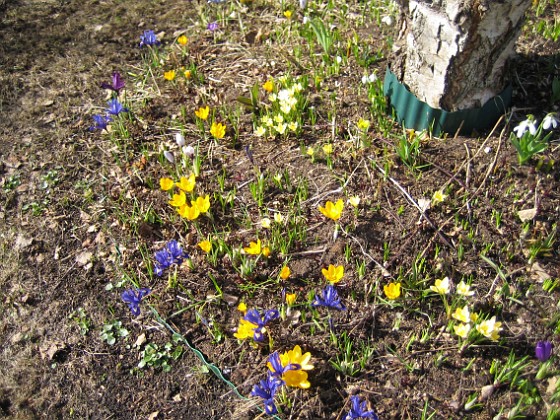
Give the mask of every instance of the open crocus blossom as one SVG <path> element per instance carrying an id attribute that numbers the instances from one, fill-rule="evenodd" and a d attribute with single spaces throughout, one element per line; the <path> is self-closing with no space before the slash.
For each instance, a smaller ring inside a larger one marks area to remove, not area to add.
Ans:
<path id="1" fill-rule="evenodd" d="M 152 291 L 148 288 L 142 288 L 138 289 L 128 289 L 123 292 L 121 296 L 122 299 L 129 307 L 133 316 L 137 316 L 140 314 L 140 310 L 139 306 L 143 298 Z"/>
<path id="2" fill-rule="evenodd" d="M 107 129 L 107 127 L 108 123 L 112 121 L 112 120 L 109 115 L 102 115 L 96 114 L 98 115 L 93 115 L 94 124 L 90 127 L 89 131 L 99 130 L 103 130 Z"/>
<path id="3" fill-rule="evenodd" d="M 324 207 L 319 206 L 319 211 L 326 217 L 336 221 L 341 217 L 344 205 L 343 199 L 339 199 L 336 203 L 332 203 L 331 201 L 327 201 Z"/>
<path id="4" fill-rule="evenodd" d="M 111 115 L 119 115 L 119 114 L 124 112 L 128 112 L 128 109 L 124 107 L 123 106 L 118 100 L 117 98 L 114 98 L 110 100 L 109 99 L 108 104 L 107 113 Z"/>
<path id="5" fill-rule="evenodd" d="M 493 341 L 497 341 L 499 338 L 499 333 L 502 329 L 501 327 L 502 323 L 496 321 L 496 317 L 494 316 L 491 318 L 481 322 L 480 324 L 476 325 L 476 330 L 481 334 Z"/>
<path id="6" fill-rule="evenodd" d="M 281 378 L 287 386 L 304 389 L 308 389 L 311 385 L 308 379 L 308 375 L 305 370 L 313 369 L 313 365 L 308 363 L 311 356 L 309 352 L 302 356 L 300 347 L 297 346 L 293 349 L 280 355 L 276 352 L 275 352 L 270 356 L 267 365 L 272 374 Z"/>
<path id="7" fill-rule="evenodd" d="M 155 46 L 160 44 L 153 30 L 147 30 L 143 32 L 143 33 L 140 37 L 140 42 L 139 46 L 141 47 L 146 46 Z"/>
<path id="8" fill-rule="evenodd" d="M 257 255 L 261 253 L 261 241 L 262 240 L 258 239 L 257 242 L 250 242 L 249 247 L 244 247 L 243 250 L 248 254 L 253 255 Z"/>
<path id="9" fill-rule="evenodd" d="M 333 266 L 335 265 L 330 264 L 327 269 L 323 268 L 322 273 L 325 278 L 329 283 L 333 284 L 337 283 L 343 278 L 344 274 L 344 268 L 342 265 L 338 266 Z"/>
<path id="10" fill-rule="evenodd" d="M 401 294 L 401 283 L 394 283 L 392 282 L 387 285 L 384 285 L 384 292 L 387 298 L 391 300 L 397 299 Z"/>
<path id="11" fill-rule="evenodd" d="M 536 346 L 535 349 L 535 355 L 538 360 L 542 362 L 543 362 L 547 361 L 550 357 L 552 353 L 553 346 L 551 342 L 549 341 L 539 341 Z"/>
<path id="12" fill-rule="evenodd" d="M 436 279 L 434 285 L 430 286 L 430 289 L 436 293 L 443 295 L 448 294 L 450 291 L 450 280 L 447 276 L 443 279 Z"/>

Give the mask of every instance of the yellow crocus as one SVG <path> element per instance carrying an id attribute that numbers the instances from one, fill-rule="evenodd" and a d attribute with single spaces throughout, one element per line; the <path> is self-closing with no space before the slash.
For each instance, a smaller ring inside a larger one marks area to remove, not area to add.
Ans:
<path id="1" fill-rule="evenodd" d="M 168 202 L 171 206 L 176 207 L 180 207 L 186 204 L 186 196 L 184 192 L 180 190 L 179 194 L 173 194 L 172 199 Z"/>
<path id="2" fill-rule="evenodd" d="M 332 284 L 338 283 L 342 278 L 344 275 L 344 268 L 342 265 L 338 266 L 333 266 L 335 265 L 330 264 L 327 269 L 323 268 L 322 273 L 326 280 Z"/>
<path id="3" fill-rule="evenodd" d="M 286 280 L 291 275 L 291 271 L 289 267 L 288 266 L 284 266 L 281 270 L 279 275 L 281 279 Z"/>
<path id="4" fill-rule="evenodd" d="M 207 117 L 208 119 L 210 109 L 209 106 L 204 106 L 206 107 L 200 107 L 199 109 L 194 111 L 196 116 L 197 117 L 203 120 L 207 120 Z"/>
<path id="5" fill-rule="evenodd" d="M 176 75 L 175 70 L 172 70 L 164 72 L 164 78 L 169 81 L 173 81 L 175 79 Z"/>
<path id="6" fill-rule="evenodd" d="M 387 298 L 391 300 L 397 299 L 401 294 L 401 283 L 394 283 L 392 282 L 387 285 L 384 286 L 384 292 Z"/>
<path id="7" fill-rule="evenodd" d="M 294 305 L 292 304 L 296 301 L 297 295 L 294 293 L 290 294 L 286 294 L 285 298 L 288 305 Z"/>
<path id="8" fill-rule="evenodd" d="M 188 38 L 184 35 L 182 35 L 177 38 L 178 45 L 179 44 L 183 46 L 187 44 L 188 40 Z"/>
<path id="9" fill-rule="evenodd" d="M 463 339 L 467 338 L 471 329 L 471 325 L 467 323 L 462 323 L 454 326 L 454 330 L 455 334 L 456 334 Z"/>
<path id="10" fill-rule="evenodd" d="M 250 242 L 249 247 L 242 248 L 244 249 L 245 253 L 252 255 L 257 255 L 261 253 L 261 240 L 259 239 L 258 238 L 257 242 Z"/>
<path id="11" fill-rule="evenodd" d="M 210 252 L 211 248 L 212 248 L 212 244 L 211 242 L 207 240 L 203 240 L 197 244 L 203 251 L 207 253 Z"/>
<path id="12" fill-rule="evenodd" d="M 442 295 L 447 294 L 450 292 L 450 281 L 448 277 L 443 278 L 445 279 L 436 279 L 434 285 L 430 286 L 430 289 L 435 292 Z"/>
<path id="13" fill-rule="evenodd" d="M 247 311 L 247 306 L 244 302 L 240 302 L 237 307 L 237 310 L 243 313 L 244 315 Z"/>
<path id="14" fill-rule="evenodd" d="M 192 192 L 195 186 L 196 182 L 196 178 L 194 174 L 191 174 L 188 178 L 184 177 L 181 177 L 179 181 L 176 185 L 183 191 L 188 192 Z"/>
<path id="15" fill-rule="evenodd" d="M 240 319 L 237 331 L 234 335 L 237 338 L 242 340 L 248 338 L 252 339 L 254 336 L 254 330 L 259 327 L 258 326 L 258 325 L 252 323 L 242 318 L 243 319 Z"/>
<path id="16" fill-rule="evenodd" d="M 213 137 L 217 139 L 221 139 L 224 138 L 226 130 L 226 126 L 220 123 L 213 122 L 211 127 L 210 129 L 210 133 Z"/>
<path id="17" fill-rule="evenodd" d="M 195 220 L 199 217 L 200 213 L 200 212 L 197 206 L 190 206 L 187 204 L 185 204 L 176 210 L 181 217 L 188 219 L 186 220 Z"/>
<path id="18" fill-rule="evenodd" d="M 344 205 L 343 199 L 339 199 L 335 204 L 330 201 L 326 201 L 325 207 L 319 207 L 319 211 L 325 216 L 333 220 L 333 221 L 337 221 L 341 217 Z"/>
<path id="19" fill-rule="evenodd" d="M 469 309 L 467 305 L 466 304 L 463 308 L 457 307 L 453 314 L 452 315 L 453 318 L 460 321 L 464 323 L 469 323 L 471 319 Z"/>
<path id="20" fill-rule="evenodd" d="M 274 84 L 272 80 L 268 79 L 263 85 L 263 89 L 268 92 L 270 93 L 272 92 L 274 88 Z"/>
<path id="21" fill-rule="evenodd" d="M 168 191 L 172 189 L 174 185 L 174 181 L 172 179 L 168 178 L 161 178 L 160 181 L 160 188 L 164 191 Z"/>
<path id="22" fill-rule="evenodd" d="M 195 201 L 191 201 L 191 203 L 193 207 L 197 207 L 200 213 L 205 213 L 209 211 L 210 205 L 209 195 L 207 195 L 203 197 L 201 196 L 197 197 Z"/>

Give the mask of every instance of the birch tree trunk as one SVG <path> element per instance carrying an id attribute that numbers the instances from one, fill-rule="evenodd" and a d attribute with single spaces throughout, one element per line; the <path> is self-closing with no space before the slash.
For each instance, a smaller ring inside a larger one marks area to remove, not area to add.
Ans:
<path id="1" fill-rule="evenodd" d="M 532 0 L 399 0 L 405 24 L 396 43 L 401 46 L 391 65 L 391 69 L 398 79 L 420 100 L 435 108 L 451 111 L 480 107 L 503 90 L 506 61 L 514 54 L 515 42 L 519 34 L 524 14 Z"/>

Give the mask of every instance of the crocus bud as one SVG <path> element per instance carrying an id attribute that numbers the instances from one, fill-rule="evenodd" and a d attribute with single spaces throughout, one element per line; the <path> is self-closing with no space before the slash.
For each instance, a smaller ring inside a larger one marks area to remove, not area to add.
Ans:
<path id="1" fill-rule="evenodd" d="M 195 153 L 195 149 L 191 146 L 190 145 L 188 146 L 184 146 L 182 149 L 183 154 L 188 157 L 193 157 Z"/>
<path id="2" fill-rule="evenodd" d="M 553 344 L 549 341 L 539 341 L 536 346 L 535 349 L 535 354 L 536 358 L 542 362 L 543 362 L 547 361 L 550 357 L 552 352 Z"/>
<path id="3" fill-rule="evenodd" d="M 179 147 L 181 147 L 185 145 L 185 140 L 184 136 L 180 133 L 176 133 L 175 137 L 176 143 L 177 143 Z"/>
<path id="4" fill-rule="evenodd" d="M 175 159 L 173 153 L 169 151 L 164 151 L 164 156 L 170 163 L 174 163 L 175 161 Z"/>

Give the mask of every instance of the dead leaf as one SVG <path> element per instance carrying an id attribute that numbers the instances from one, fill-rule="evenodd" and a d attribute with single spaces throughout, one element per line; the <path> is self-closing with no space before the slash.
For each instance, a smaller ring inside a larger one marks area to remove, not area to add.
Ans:
<path id="1" fill-rule="evenodd" d="M 84 266 L 91 262 L 92 256 L 93 258 L 93 253 L 89 251 L 84 251 L 76 256 L 76 261 L 80 266 Z"/>
<path id="2" fill-rule="evenodd" d="M 537 213 L 537 209 L 536 208 L 532 208 L 530 209 L 521 210 L 518 212 L 518 216 L 522 222 L 524 222 L 529 221 L 534 219 Z"/>
<path id="3" fill-rule="evenodd" d="M 539 283 L 543 283 L 544 281 L 552 278 L 552 276 L 545 271 L 540 265 L 537 261 L 530 266 L 529 271 L 531 278 L 535 280 Z"/>
<path id="4" fill-rule="evenodd" d="M 33 242 L 33 238 L 29 238 L 24 236 L 21 234 L 19 234 L 16 239 L 15 243 L 15 247 L 18 251 L 19 250 L 29 247 Z"/>
<path id="5" fill-rule="evenodd" d="M 159 417 L 159 412 L 157 411 L 152 413 L 148 416 L 148 420 L 153 420 L 157 419 L 158 415 Z"/>

